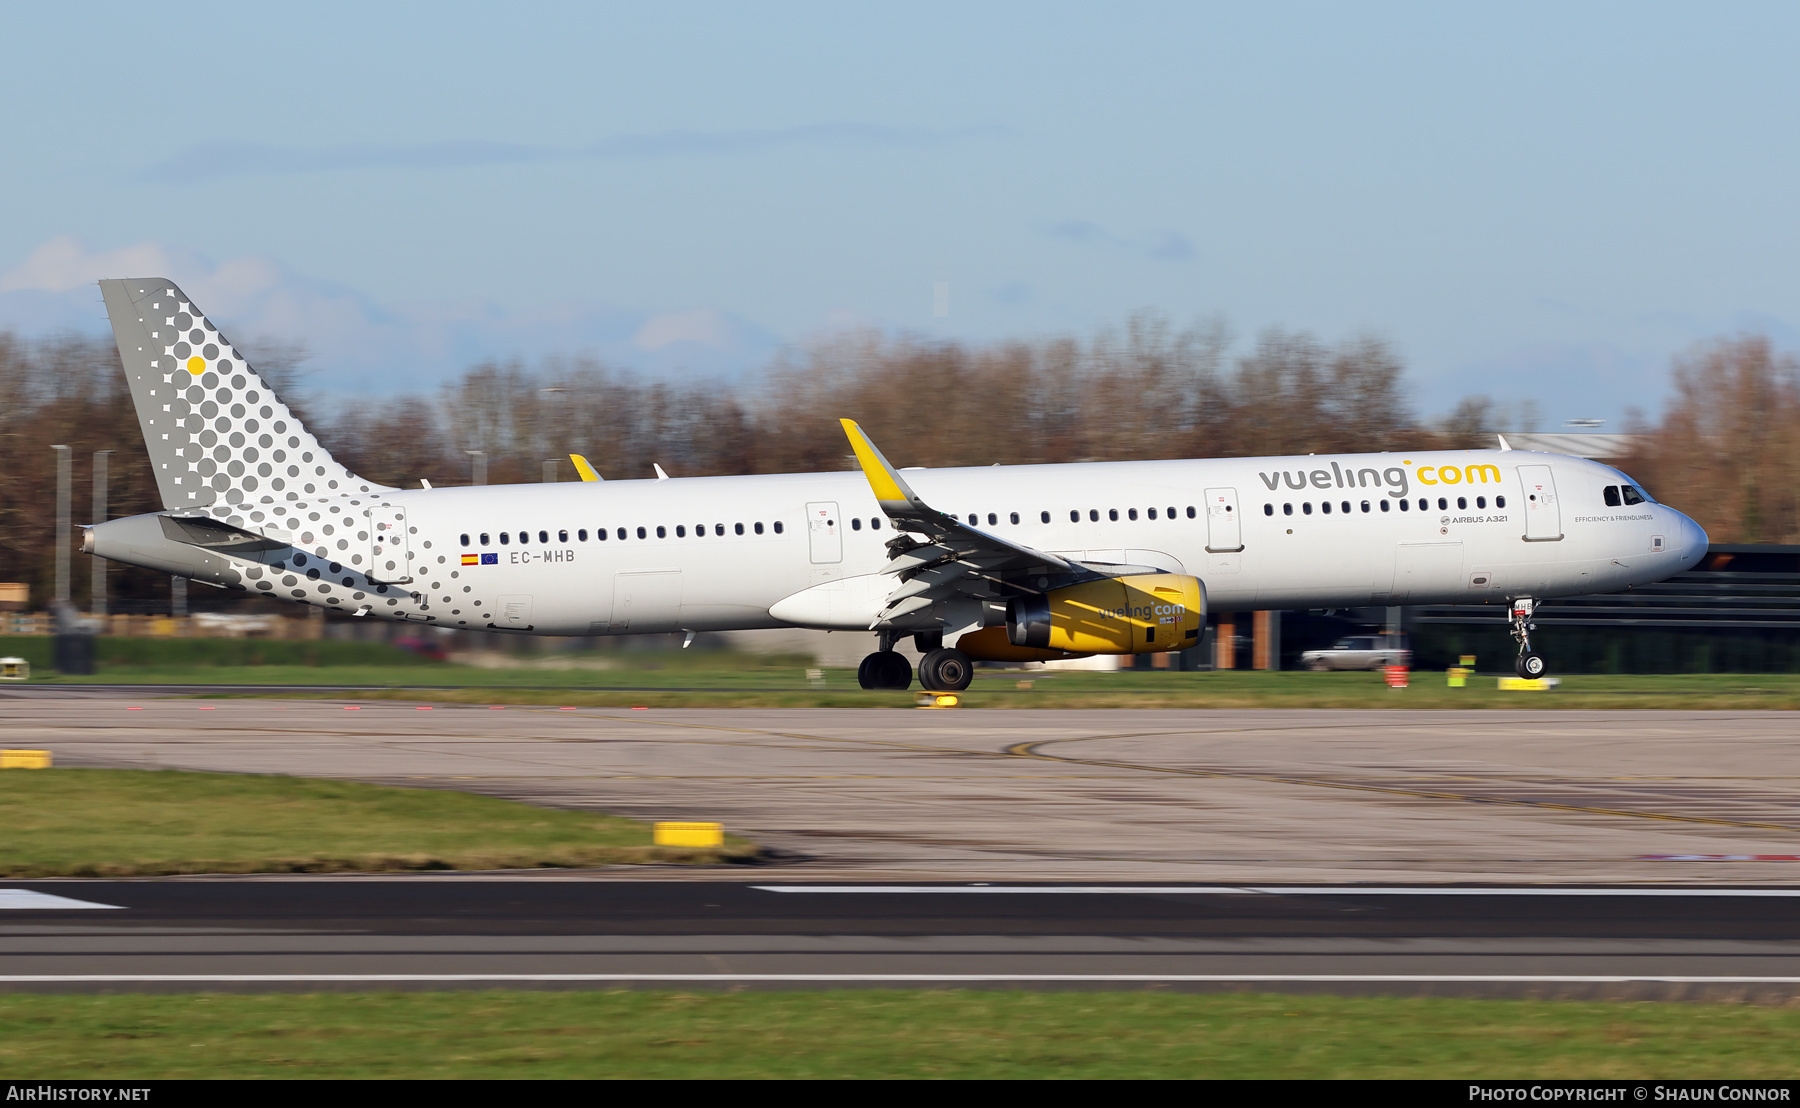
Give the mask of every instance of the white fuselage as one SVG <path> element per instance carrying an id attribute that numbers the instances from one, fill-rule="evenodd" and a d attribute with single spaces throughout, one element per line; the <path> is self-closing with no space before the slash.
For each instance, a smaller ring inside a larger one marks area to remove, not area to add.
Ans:
<path id="1" fill-rule="evenodd" d="M 1705 554 L 1706 535 L 1685 515 L 1655 502 L 1607 508 L 1602 490 L 1629 481 L 1611 467 L 1571 457 L 1518 451 L 1457 452 L 1071 464 L 906 471 L 923 501 L 1014 543 L 1091 561 L 1153 566 L 1201 578 L 1210 611 L 1482 602 L 1612 591 L 1681 573 Z M 251 591 L 442 626 L 555 635 L 619 634 L 806 626 L 866 630 L 895 579 L 878 577 L 892 532 L 860 471 L 409 490 L 362 497 L 404 510 L 414 578 L 379 595 L 343 586 L 325 594 L 293 564 L 279 570 L 240 558 Z M 328 553 L 348 565 L 350 547 Z"/>

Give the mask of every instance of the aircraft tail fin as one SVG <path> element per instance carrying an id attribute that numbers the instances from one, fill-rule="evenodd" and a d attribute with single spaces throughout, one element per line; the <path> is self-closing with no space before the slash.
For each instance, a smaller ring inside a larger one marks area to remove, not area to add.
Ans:
<path id="1" fill-rule="evenodd" d="M 236 525 L 285 525 L 295 500 L 391 490 L 354 475 L 333 459 L 237 350 L 173 282 L 163 277 L 99 281 L 165 510 L 205 510 Z"/>

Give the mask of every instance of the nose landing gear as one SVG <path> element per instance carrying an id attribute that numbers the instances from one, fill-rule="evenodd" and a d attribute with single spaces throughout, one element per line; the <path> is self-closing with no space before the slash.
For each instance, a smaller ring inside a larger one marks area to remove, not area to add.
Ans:
<path id="1" fill-rule="evenodd" d="M 1533 650 L 1530 641 L 1530 632 L 1536 629 L 1536 625 L 1532 620 L 1537 604 L 1535 599 L 1528 597 L 1519 597 L 1512 601 L 1510 614 L 1511 634 L 1519 645 L 1519 654 L 1515 664 L 1515 671 L 1521 678 L 1534 679 L 1542 677 L 1547 673 L 1547 663 L 1544 658 Z"/>

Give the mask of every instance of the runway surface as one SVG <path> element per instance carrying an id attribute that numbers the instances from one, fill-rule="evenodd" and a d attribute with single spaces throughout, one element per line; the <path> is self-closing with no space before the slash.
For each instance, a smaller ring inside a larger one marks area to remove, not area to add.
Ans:
<path id="1" fill-rule="evenodd" d="M 1515 882 L 1800 885 L 1800 774 L 1793 712 L 1668 712 L 659 710 L 430 706 L 399 702 L 160 698 L 156 689 L 17 687 L 0 691 L 0 744 L 52 750 L 58 764 L 305 774 L 481 792 L 555 806 L 600 809 L 646 819 L 714 819 L 770 848 L 790 880 L 1280 883 Z M 671 871 L 686 880 L 738 881 L 741 870 Z"/>
<path id="2" fill-rule="evenodd" d="M 1800 890 L 1459 889 L 1170 886 L 843 886 L 581 880 L 522 874 L 512 878 L 331 878 L 9 882 L 0 894 L 0 990 L 288 990 L 477 987 L 1046 987 L 1316 990 L 1420 994 L 1783 999 L 1800 994 Z"/>

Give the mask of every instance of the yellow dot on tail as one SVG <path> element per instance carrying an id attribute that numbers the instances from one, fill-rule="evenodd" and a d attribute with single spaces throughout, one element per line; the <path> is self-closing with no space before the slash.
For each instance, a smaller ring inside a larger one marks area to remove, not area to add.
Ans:
<path id="1" fill-rule="evenodd" d="M 206 363 L 204 359 L 198 356 L 194 356 L 189 358 L 186 364 L 186 370 L 195 376 L 203 374 L 206 369 Z"/>

